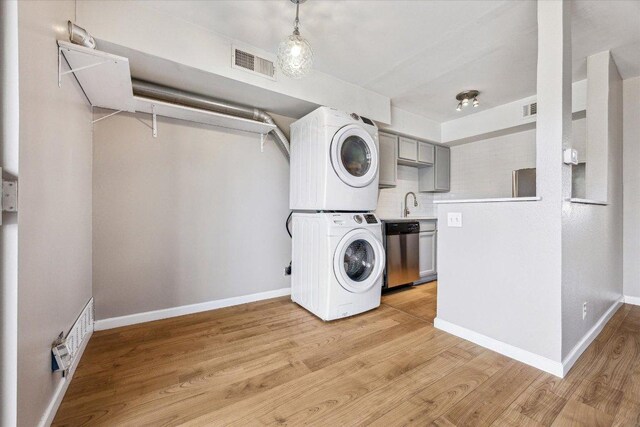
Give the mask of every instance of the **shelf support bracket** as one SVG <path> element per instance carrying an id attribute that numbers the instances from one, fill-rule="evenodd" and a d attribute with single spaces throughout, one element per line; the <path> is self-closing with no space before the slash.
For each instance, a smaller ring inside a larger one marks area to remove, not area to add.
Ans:
<path id="1" fill-rule="evenodd" d="M 91 68 L 107 63 L 112 61 L 107 60 L 95 63 L 85 66 L 74 69 L 71 69 L 67 71 L 62 72 L 62 59 L 63 53 L 62 55 L 63 48 L 59 46 L 58 51 L 58 86 L 61 87 L 61 82 L 62 76 Z"/>
<path id="2" fill-rule="evenodd" d="M 119 110 L 112 113 L 106 115 L 94 120 L 92 120 L 93 125 L 94 124 L 100 121 L 108 118 L 118 114 L 124 110 Z"/>
<path id="3" fill-rule="evenodd" d="M 265 135 L 266 134 L 262 134 L 260 135 L 261 143 L 260 141 L 261 145 L 261 153 L 264 153 L 265 136 Z"/>
<path id="4" fill-rule="evenodd" d="M 155 109 L 155 105 L 152 105 L 152 134 L 153 138 L 157 138 L 157 121 Z"/>

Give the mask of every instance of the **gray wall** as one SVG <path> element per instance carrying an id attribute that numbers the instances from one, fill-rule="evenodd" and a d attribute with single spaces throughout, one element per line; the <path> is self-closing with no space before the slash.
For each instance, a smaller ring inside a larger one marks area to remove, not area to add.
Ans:
<path id="1" fill-rule="evenodd" d="M 18 229 L 19 330 L 18 355 L 18 424 L 31 427 L 38 423 L 61 380 L 60 374 L 51 374 L 50 344 L 62 330 L 67 332 L 91 296 L 91 216 L 92 180 L 91 113 L 87 101 L 72 76 L 64 77 L 62 89 L 57 86 L 58 61 L 55 40 L 65 38 L 66 20 L 74 18 L 75 3 L 71 1 L 19 1 L 20 133 L 19 161 L 20 179 Z"/>
<path id="2" fill-rule="evenodd" d="M 640 298 L 640 77 L 624 80 L 624 143 L 624 164 L 623 168 L 624 178 L 624 295 L 631 297 Z"/>
<path id="3" fill-rule="evenodd" d="M 622 295 L 622 237 L 623 217 L 622 204 L 623 200 L 622 163 L 622 82 L 614 62 L 608 52 L 589 58 L 599 70 L 589 74 L 588 97 L 608 92 L 608 106 L 605 94 L 602 108 L 587 112 L 588 128 L 602 144 L 597 150 L 598 155 L 609 159 L 603 170 L 606 175 L 604 185 L 608 187 L 608 191 L 600 191 L 596 194 L 608 193 L 608 206 L 576 204 L 563 201 L 562 221 L 562 354 L 565 358 L 601 317 Z M 565 196 L 570 197 L 570 182 L 564 181 Z M 583 302 L 588 302 L 587 317 L 582 319 Z M 598 159 L 587 162 L 587 171 Z M 588 140 L 587 147 L 598 145 Z M 593 129 L 602 125 L 605 129 Z M 595 138 L 588 133 L 587 138 Z"/>
<path id="4" fill-rule="evenodd" d="M 291 259 L 291 243 L 284 226 L 288 212 L 289 167 L 285 158 L 269 138 L 261 154 L 259 136 L 170 119 L 158 118 L 158 138 L 152 138 L 150 130 L 131 115 L 121 114 L 94 124 L 93 287 L 97 319 L 102 319 L 256 293 L 288 287 L 291 281 L 282 272 Z M 287 132 L 291 119 L 275 117 Z M 137 115 L 148 122 L 148 117 Z"/>

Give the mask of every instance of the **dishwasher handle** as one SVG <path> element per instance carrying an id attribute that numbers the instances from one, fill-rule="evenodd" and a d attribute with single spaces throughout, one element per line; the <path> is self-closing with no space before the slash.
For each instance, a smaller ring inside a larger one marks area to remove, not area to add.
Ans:
<path id="1" fill-rule="evenodd" d="M 385 235 L 393 235 L 412 234 L 419 233 L 420 229 L 419 222 L 415 221 L 408 221 L 404 222 L 389 222 L 385 223 Z"/>

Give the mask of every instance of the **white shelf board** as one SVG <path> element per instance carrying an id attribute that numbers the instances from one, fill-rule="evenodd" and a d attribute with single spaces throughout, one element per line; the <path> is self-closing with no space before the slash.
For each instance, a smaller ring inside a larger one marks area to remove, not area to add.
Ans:
<path id="1" fill-rule="evenodd" d="M 124 111 L 135 112 L 129 62 L 127 58 L 88 48 L 63 41 L 57 41 L 62 54 L 72 69 L 74 74 L 92 106 Z"/>
<path id="2" fill-rule="evenodd" d="M 208 111 L 141 97 L 134 96 L 135 111 L 152 114 L 155 112 L 156 116 L 161 116 L 173 118 L 220 127 L 237 130 L 261 134 L 266 134 L 275 129 L 275 125 L 270 124 L 248 119 L 231 116 Z"/>

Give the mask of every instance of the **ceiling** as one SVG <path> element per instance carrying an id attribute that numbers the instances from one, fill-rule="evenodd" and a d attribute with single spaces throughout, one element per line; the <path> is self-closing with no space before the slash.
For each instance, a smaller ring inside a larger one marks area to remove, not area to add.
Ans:
<path id="1" fill-rule="evenodd" d="M 441 122 L 532 95 L 536 92 L 537 24 L 535 1 L 485 0 L 458 1 L 346 0 L 340 1 L 310 0 L 300 7 L 301 34 L 311 42 L 315 57 L 315 69 L 390 97 L 394 106 Z M 268 51 L 275 52 L 279 41 L 290 34 L 296 7 L 287 0 L 202 1 L 180 0 L 172 1 L 143 2 L 147 6 L 187 21 L 229 38 L 241 41 Z M 586 78 L 586 57 L 610 48 L 623 79 L 640 75 L 640 0 L 596 1 L 579 0 L 574 2 L 572 29 L 573 75 L 575 81 Z M 467 108 L 461 112 L 455 111 L 455 94 L 467 89 L 479 89 L 481 105 L 478 109 Z"/>

